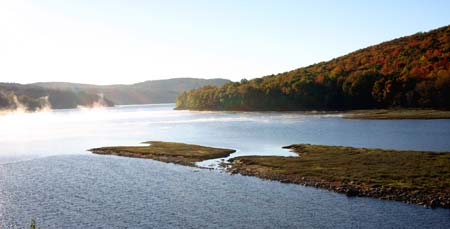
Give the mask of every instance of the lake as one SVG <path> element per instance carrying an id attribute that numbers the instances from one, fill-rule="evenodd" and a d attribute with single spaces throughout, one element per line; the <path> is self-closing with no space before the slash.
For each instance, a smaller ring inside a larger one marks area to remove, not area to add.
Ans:
<path id="1" fill-rule="evenodd" d="M 300 112 L 197 112 L 173 110 L 174 104 L 155 105 L 123 106 L 91 110 L 79 109 L 26 114 L 0 115 L 0 227 L 27 227 L 34 217 L 41 228 L 80 227 L 123 227 L 142 228 L 155 227 L 162 228 L 185 227 L 247 227 L 251 228 L 272 227 L 361 227 L 368 228 L 391 227 L 425 227 L 450 228 L 450 211 L 445 209 L 430 209 L 419 206 L 390 201 L 356 197 L 349 198 L 344 195 L 308 187 L 262 180 L 257 178 L 232 175 L 215 170 L 204 170 L 149 160 L 111 156 L 93 155 L 85 150 L 96 147 L 120 145 L 137 145 L 141 142 L 150 140 L 173 141 L 236 149 L 235 155 L 272 155 L 295 156 L 281 146 L 297 143 L 304 143 L 394 149 L 450 151 L 450 120 L 347 120 L 338 115 L 306 115 Z"/>

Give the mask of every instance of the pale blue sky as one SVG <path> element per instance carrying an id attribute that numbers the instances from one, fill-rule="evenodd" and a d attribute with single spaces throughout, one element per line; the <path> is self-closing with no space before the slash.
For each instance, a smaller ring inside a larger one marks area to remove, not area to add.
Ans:
<path id="1" fill-rule="evenodd" d="M 450 1 L 298 1 L 264 1 L 260 0 L 212 1 L 141 1 L 85 0 L 71 1 L 49 0 L 5 0 L 0 2 L 0 81 L 28 83 L 39 81 L 64 81 L 101 84 L 122 83 L 132 83 L 147 80 L 177 77 L 226 78 L 234 80 L 257 77 L 289 70 L 334 58 L 352 51 L 395 38 L 433 29 L 450 24 Z"/>

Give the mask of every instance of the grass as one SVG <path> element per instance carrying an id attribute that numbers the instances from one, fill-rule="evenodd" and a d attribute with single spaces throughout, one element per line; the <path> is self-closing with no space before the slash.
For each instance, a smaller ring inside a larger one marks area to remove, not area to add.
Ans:
<path id="1" fill-rule="evenodd" d="M 30 229 L 40 229 L 40 227 L 37 227 L 36 224 L 36 220 L 34 219 L 31 220 Z"/>
<path id="2" fill-rule="evenodd" d="M 450 153 L 443 153 L 387 150 L 303 144 L 287 146 L 299 155 L 299 157 L 257 156 L 248 156 L 233 158 L 230 172 L 256 176 L 263 178 L 286 182 L 303 184 L 345 193 L 352 191 L 354 195 L 375 197 L 385 199 L 394 199 L 402 201 L 431 206 L 450 207 Z"/>
<path id="3" fill-rule="evenodd" d="M 191 166 L 195 166 L 195 162 L 211 159 L 224 157 L 228 156 L 236 150 L 208 147 L 198 145 L 170 142 L 153 141 L 143 142 L 149 146 L 127 146 L 105 147 L 92 149 L 88 150 L 96 154 L 103 154 L 123 156 L 129 157 L 146 158 L 167 162 Z"/>
<path id="4" fill-rule="evenodd" d="M 425 109 L 376 109 L 372 110 L 357 110 L 348 112 L 344 114 L 344 118 L 351 119 L 450 119 L 450 111 L 439 110 Z"/>

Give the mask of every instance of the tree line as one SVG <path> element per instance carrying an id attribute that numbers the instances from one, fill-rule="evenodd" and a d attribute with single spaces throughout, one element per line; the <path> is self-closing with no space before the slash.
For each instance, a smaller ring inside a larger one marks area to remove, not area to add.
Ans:
<path id="1" fill-rule="evenodd" d="M 213 110 L 335 110 L 401 107 L 406 108 L 427 108 L 450 109 L 450 25 L 425 33 L 420 33 L 386 42 L 350 53 L 330 61 L 318 63 L 310 66 L 283 73 L 250 80 L 243 79 L 239 82 L 228 83 L 223 86 L 207 86 L 182 93 L 177 98 L 177 109 Z"/>

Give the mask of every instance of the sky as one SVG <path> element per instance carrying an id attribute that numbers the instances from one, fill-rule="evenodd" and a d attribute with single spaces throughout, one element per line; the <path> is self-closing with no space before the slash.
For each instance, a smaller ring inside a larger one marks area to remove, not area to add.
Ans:
<path id="1" fill-rule="evenodd" d="M 199 0 L 195 1 L 169 0 L 162 1 L 116 0 L 85 0 L 71 1 L 49 0 L 0 0 L 0 82 L 30 83 L 34 82 L 55 81 L 100 84 L 127 84 L 150 80 L 180 77 L 211 78 L 225 78 L 237 81 L 243 78 L 249 79 L 282 72 L 328 60 L 362 48 L 399 37 L 433 29 L 450 24 L 450 1 L 428 0 L 376 0 L 341 1 L 261 0 Z"/>

